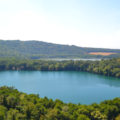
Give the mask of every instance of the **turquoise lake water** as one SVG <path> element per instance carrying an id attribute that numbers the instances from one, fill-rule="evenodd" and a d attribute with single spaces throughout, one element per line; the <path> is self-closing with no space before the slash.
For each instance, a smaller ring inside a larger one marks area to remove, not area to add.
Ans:
<path id="1" fill-rule="evenodd" d="M 59 99 L 67 103 L 71 102 L 72 103 L 91 104 L 97 102 L 95 103 L 99 103 L 104 100 L 112 99 L 116 97 L 120 97 L 120 79 L 116 78 L 108 77 L 100 75 L 93 74 L 85 72 L 75 72 L 77 71 L 71 72 L 64 71 L 52 72 L 51 72 L 31 71 L 6 71 L 4 72 L 0 72 L 0 86 L 6 85 L 7 86 L 13 86 L 22 92 L 29 93 L 39 94 L 41 98 L 42 97 L 48 96 L 46 97 L 51 98 L 54 99 L 52 100 Z"/>

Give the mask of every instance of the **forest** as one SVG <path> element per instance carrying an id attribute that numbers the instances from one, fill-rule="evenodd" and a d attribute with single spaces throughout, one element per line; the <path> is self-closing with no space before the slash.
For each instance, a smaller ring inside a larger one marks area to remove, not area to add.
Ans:
<path id="1" fill-rule="evenodd" d="M 12 87 L 8 87 L 4 86 L 2 87 L 0 87 L 0 120 L 120 120 L 120 98 L 116 98 L 112 100 L 108 100 L 104 101 L 99 104 L 94 103 L 90 105 L 85 105 L 68 103 L 67 104 L 57 99 L 54 101 L 51 99 L 46 98 L 48 97 L 41 98 L 36 94 L 31 94 L 27 95 L 26 93 L 20 92 L 16 89 Z"/>
<path id="2" fill-rule="evenodd" d="M 66 61 L 59 61 L 35 60 L 24 59 L 6 58 L 1 58 L 0 61 L 0 71 L 11 70 L 15 70 L 20 71 L 24 70 L 28 71 L 32 70 L 33 71 L 80 71 L 89 72 L 97 74 L 99 74 L 107 76 L 111 76 L 120 78 L 120 58 L 108 59 L 109 60 L 92 61 L 81 61 L 83 60 L 78 61 L 74 61 L 70 60 Z"/>
<path id="3" fill-rule="evenodd" d="M 120 57 L 120 50 L 118 49 L 109 49 L 97 48 L 93 48 L 81 47 L 73 45 L 65 45 L 49 43 L 40 41 L 34 41 L 36 40 L 31 41 L 27 41 L 13 40 L 0 40 L 0 57 L 2 58 L 11 57 L 15 57 L 21 59 L 21 58 L 28 59 L 34 59 L 51 58 L 116 58 Z M 94 55 L 88 54 L 92 52 L 104 52 L 117 53 L 108 56 L 96 55 Z"/>

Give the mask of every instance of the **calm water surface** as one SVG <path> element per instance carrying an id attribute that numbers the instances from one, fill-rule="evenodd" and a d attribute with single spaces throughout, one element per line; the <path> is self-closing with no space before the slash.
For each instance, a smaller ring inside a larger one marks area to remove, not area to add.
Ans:
<path id="1" fill-rule="evenodd" d="M 26 93 L 32 93 L 39 94 L 41 98 L 42 97 L 46 96 L 55 100 L 55 99 L 59 99 L 67 103 L 70 102 L 74 103 L 89 104 L 96 102 L 98 103 L 104 100 L 116 98 L 114 97 L 120 97 L 120 79 L 98 75 L 93 74 L 84 72 L 68 72 L 64 71 L 60 72 L 50 72 L 30 71 L 7 71 L 5 72 L 0 72 L 0 86 L 6 85 L 9 86 L 13 86 L 19 90 Z"/>

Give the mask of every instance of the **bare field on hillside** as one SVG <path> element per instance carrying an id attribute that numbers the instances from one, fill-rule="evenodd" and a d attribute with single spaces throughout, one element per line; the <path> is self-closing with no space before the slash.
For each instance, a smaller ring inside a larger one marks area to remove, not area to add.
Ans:
<path id="1" fill-rule="evenodd" d="M 113 54 L 117 54 L 118 53 L 106 52 L 91 52 L 88 54 L 93 55 L 97 55 L 108 56 Z"/>

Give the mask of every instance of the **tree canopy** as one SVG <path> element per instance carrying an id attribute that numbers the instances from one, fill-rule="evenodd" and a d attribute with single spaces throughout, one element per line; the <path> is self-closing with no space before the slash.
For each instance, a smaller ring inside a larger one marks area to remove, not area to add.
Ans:
<path id="1" fill-rule="evenodd" d="M 0 71 L 9 70 L 30 70 L 47 71 L 84 71 L 99 74 L 103 75 L 116 77 L 120 77 L 120 60 L 119 58 L 113 59 L 104 60 L 98 61 L 74 61 L 70 60 L 66 61 L 55 61 L 37 60 L 21 59 L 9 59 L 11 58 L 5 59 L 1 58 L 0 61 Z"/>
<path id="2" fill-rule="evenodd" d="M 120 57 L 120 50 L 118 49 L 108 49 L 92 48 L 88 48 L 80 47 L 72 45 L 64 45 L 48 43 L 40 41 L 28 41 L 10 40 L 6 41 L 4 40 L 0 40 L 0 57 L 5 58 L 3 57 L 8 57 L 25 58 L 33 59 L 50 58 L 105 58 Z M 90 55 L 91 52 L 103 52 L 118 53 L 116 54 L 111 55 L 107 56 L 95 55 Z"/>
<path id="3" fill-rule="evenodd" d="M 97 104 L 95 103 L 90 105 L 86 105 L 67 103 L 69 104 L 64 103 L 61 101 L 57 99 L 54 101 L 51 99 L 46 98 L 48 97 L 40 98 L 39 95 L 34 94 L 30 94 L 28 95 L 24 93 L 20 92 L 16 89 L 12 87 L 8 87 L 4 86 L 2 87 L 0 87 L 0 120 L 119 120 L 120 116 L 120 98 L 116 98 L 112 100 L 108 100 L 100 103 L 101 104 Z"/>

